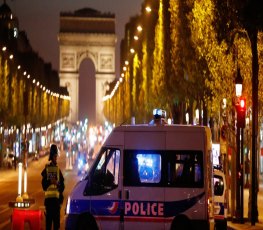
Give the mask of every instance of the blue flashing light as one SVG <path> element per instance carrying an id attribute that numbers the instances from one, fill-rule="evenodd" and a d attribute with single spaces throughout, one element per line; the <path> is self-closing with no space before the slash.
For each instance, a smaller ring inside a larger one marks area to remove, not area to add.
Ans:
<path id="1" fill-rule="evenodd" d="M 78 169 L 81 169 L 84 164 L 83 160 L 81 159 L 79 159 L 78 162 Z"/>
<path id="2" fill-rule="evenodd" d="M 166 111 L 161 109 L 154 109 L 153 112 L 154 117 L 159 118 L 159 117 L 164 118 L 166 118 Z"/>

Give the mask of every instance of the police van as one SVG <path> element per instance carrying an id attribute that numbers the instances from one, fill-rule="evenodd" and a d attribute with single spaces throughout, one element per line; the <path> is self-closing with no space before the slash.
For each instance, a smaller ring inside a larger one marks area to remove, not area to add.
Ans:
<path id="1" fill-rule="evenodd" d="M 138 229 L 210 229 L 214 228 L 213 223 L 214 208 L 213 199 L 213 181 L 212 146 L 210 128 L 199 126 L 167 125 L 164 121 L 165 110 L 154 110 L 155 120 L 149 124 L 133 125 L 123 125 L 115 128 L 103 144 L 96 159 L 85 177 L 77 183 L 68 198 L 66 210 L 66 229 Z"/>

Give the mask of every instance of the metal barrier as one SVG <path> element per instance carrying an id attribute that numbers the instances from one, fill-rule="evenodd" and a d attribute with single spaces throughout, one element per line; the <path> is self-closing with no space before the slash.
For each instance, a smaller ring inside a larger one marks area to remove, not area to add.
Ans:
<path id="1" fill-rule="evenodd" d="M 28 223 L 31 230 L 40 230 L 41 228 L 42 213 L 41 210 L 36 210 L 18 209 L 14 208 L 13 210 L 12 219 L 12 230 L 24 230 L 24 227 L 25 223 Z"/>

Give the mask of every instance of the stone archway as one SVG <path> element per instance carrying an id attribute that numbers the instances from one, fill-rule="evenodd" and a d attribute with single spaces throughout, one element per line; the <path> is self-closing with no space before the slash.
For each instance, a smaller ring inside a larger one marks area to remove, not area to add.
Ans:
<path id="1" fill-rule="evenodd" d="M 112 14 L 103 14 L 95 10 L 89 8 L 85 8 L 74 12 L 75 13 L 61 13 L 60 18 L 59 47 L 60 62 L 59 67 L 60 86 L 67 87 L 71 99 L 70 108 L 70 114 L 69 121 L 74 122 L 78 121 L 79 89 L 79 71 L 80 65 L 84 59 L 91 59 L 95 67 L 96 89 L 96 122 L 101 124 L 104 120 L 103 111 L 103 104 L 102 99 L 105 94 L 107 84 L 115 79 L 115 46 L 116 42 L 115 25 L 115 16 Z"/>

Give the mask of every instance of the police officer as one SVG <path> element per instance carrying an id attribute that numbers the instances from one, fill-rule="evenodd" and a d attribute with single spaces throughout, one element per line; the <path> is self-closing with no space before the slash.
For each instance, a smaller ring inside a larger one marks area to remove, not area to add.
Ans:
<path id="1" fill-rule="evenodd" d="M 52 228 L 52 222 L 53 224 L 53 229 L 56 230 L 60 228 L 60 208 L 63 202 L 63 192 L 65 187 L 64 182 L 64 178 L 57 164 L 58 150 L 56 145 L 52 144 L 50 148 L 49 163 L 47 164 L 46 165 L 41 174 L 42 176 L 42 187 L 44 191 L 45 195 L 45 202 L 44 202 L 46 210 L 46 228 L 47 230 L 51 230 Z"/>

